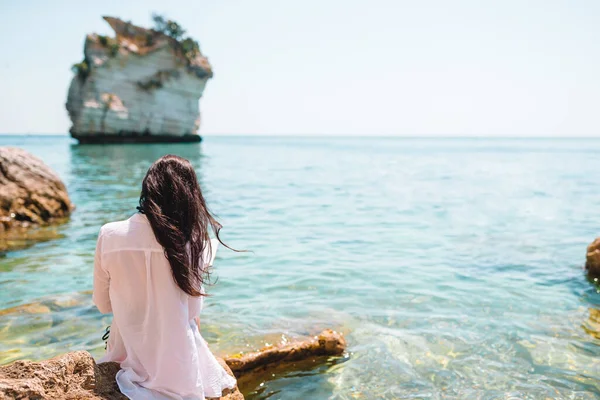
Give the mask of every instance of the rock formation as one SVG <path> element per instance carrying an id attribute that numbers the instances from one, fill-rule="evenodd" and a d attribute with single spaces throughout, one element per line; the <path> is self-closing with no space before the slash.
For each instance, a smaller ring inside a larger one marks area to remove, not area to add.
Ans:
<path id="1" fill-rule="evenodd" d="M 0 400 L 9 399 L 99 399 L 120 400 L 126 398 L 119 391 L 115 378 L 120 366 L 115 363 L 96 364 L 92 356 L 83 350 L 69 353 L 42 362 L 17 361 L 9 365 L 0 367 Z M 342 334 L 327 329 L 316 337 L 307 341 L 289 344 L 278 347 L 269 347 L 258 352 L 219 360 L 229 373 L 238 379 L 243 378 L 248 382 L 252 375 L 276 367 L 294 367 L 293 363 L 305 360 L 313 360 L 320 356 L 336 356 L 342 354 L 345 349 L 346 344 Z M 243 396 L 237 387 L 223 394 L 222 400 L 243 400 Z"/>
<path id="2" fill-rule="evenodd" d="M 0 400 L 17 399 L 84 399 L 125 400 L 128 398 L 121 394 L 115 379 L 120 366 L 116 363 L 108 363 L 96 364 L 90 353 L 83 351 L 69 353 L 47 360 L 39 362 L 17 361 L 7 366 L 0 367 Z M 236 387 L 233 391 L 227 391 L 221 399 L 226 400 L 243 400 L 243 396 Z M 228 373 L 232 375 L 231 371 L 223 361 L 219 360 L 226 369 Z"/>
<path id="3" fill-rule="evenodd" d="M 10 234 L 14 236 L 25 232 L 25 228 L 46 225 L 66 219 L 74 208 L 67 193 L 65 186 L 56 174 L 38 158 L 19 148 L 0 147 L 0 239 Z M 6 245 L 0 242 L 0 250 L 5 250 Z"/>
<path id="4" fill-rule="evenodd" d="M 596 238 L 587 248 L 586 261 L 586 268 L 588 275 L 592 278 L 600 278 L 600 238 Z"/>
<path id="5" fill-rule="evenodd" d="M 343 337 L 340 333 L 330 330 L 325 330 L 320 334 L 311 339 L 302 342 L 286 344 L 287 345 L 265 347 L 259 351 L 231 357 L 227 357 L 225 361 L 237 378 L 252 371 L 255 372 L 260 369 L 266 369 L 274 365 L 289 364 L 311 358 L 322 356 L 340 355 L 345 351 L 346 343 Z"/>
<path id="6" fill-rule="evenodd" d="M 346 341 L 341 333 L 327 329 L 314 338 L 299 342 L 266 347 L 259 351 L 225 358 L 225 361 L 238 380 L 238 385 L 244 391 L 252 391 L 263 381 L 271 379 L 274 375 L 280 376 L 290 370 L 307 370 L 326 361 L 329 356 L 341 356 L 346 348 Z"/>
<path id="7" fill-rule="evenodd" d="M 213 75 L 209 62 L 200 52 L 197 42 L 190 38 L 182 39 L 180 34 L 171 35 L 155 30 L 142 28 L 116 18 L 104 17 L 115 32 L 115 38 L 93 34 L 87 35 L 84 46 L 84 61 L 73 66 L 76 75 L 72 80 L 68 93 L 66 107 L 72 123 L 71 135 L 82 143 L 135 142 L 172 142 L 201 141 L 197 133 L 200 122 L 199 101 L 207 82 Z M 165 21 L 160 19 L 165 26 L 178 25 L 172 21 Z"/>

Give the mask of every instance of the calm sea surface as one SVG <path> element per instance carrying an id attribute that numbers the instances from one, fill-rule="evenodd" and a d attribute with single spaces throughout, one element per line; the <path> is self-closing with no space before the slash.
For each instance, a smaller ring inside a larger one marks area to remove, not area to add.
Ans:
<path id="1" fill-rule="evenodd" d="M 188 158 L 195 166 L 210 205 L 224 224 L 224 239 L 232 246 L 254 251 L 240 255 L 220 248 L 215 266 L 217 279 L 203 317 L 203 334 L 217 354 L 251 349 L 281 340 L 281 333 L 291 337 L 311 335 L 328 326 L 346 333 L 349 344 L 347 356 L 315 369 L 274 377 L 248 396 L 253 399 L 425 398 L 430 399 L 600 399 L 600 295 L 582 272 L 586 245 L 600 234 L 600 140 L 574 140 L 207 137 L 202 144 L 79 146 L 66 137 L 0 137 L 0 145 L 20 146 L 40 157 L 62 177 L 77 208 L 69 223 L 47 232 L 56 239 L 0 256 L 0 364 L 23 358 L 43 359 L 73 349 L 87 349 L 97 356 L 103 352 L 102 332 L 111 319 L 98 313 L 91 302 L 93 255 L 98 229 L 106 222 L 127 218 L 135 212 L 141 181 L 151 162 L 169 152 Z"/>

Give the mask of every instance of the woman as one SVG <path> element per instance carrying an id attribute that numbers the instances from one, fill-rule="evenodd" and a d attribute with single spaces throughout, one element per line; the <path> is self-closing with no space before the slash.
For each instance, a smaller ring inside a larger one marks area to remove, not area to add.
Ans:
<path id="1" fill-rule="evenodd" d="M 219 242 L 220 225 L 208 211 L 194 170 L 188 160 L 173 155 L 168 155 L 159 159 L 151 166 L 144 179 L 137 213 L 127 220 L 105 224 L 100 231 L 95 256 L 93 300 L 101 313 L 114 313 L 106 355 L 98 362 L 113 361 L 120 363 L 121 368 L 116 377 L 121 392 L 131 399 L 201 399 L 207 397 L 220 397 L 224 388 L 233 388 L 237 383 L 218 363 L 199 333 L 199 325 L 195 321 L 202 307 L 203 292 L 202 286 L 209 279 L 209 263 L 216 249 L 210 248 L 209 227 L 213 230 Z"/>

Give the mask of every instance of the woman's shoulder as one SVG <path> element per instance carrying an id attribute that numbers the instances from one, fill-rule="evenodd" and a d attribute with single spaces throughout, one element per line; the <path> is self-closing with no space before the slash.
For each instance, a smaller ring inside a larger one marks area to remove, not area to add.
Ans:
<path id="1" fill-rule="evenodd" d="M 146 217 L 141 214 L 136 214 L 125 220 L 111 222 L 106 224 L 101 227 L 99 235 L 103 242 L 106 251 L 125 250 L 139 250 L 162 251 L 162 247 L 157 242 L 151 227 Z"/>
<path id="2" fill-rule="evenodd" d="M 136 224 L 138 229 L 143 226 L 139 225 L 140 221 L 142 223 L 147 221 L 146 217 L 139 213 L 135 214 L 129 218 L 124 220 L 110 222 L 103 225 L 100 230 L 100 236 L 104 237 L 119 236 L 125 236 L 129 234 L 132 230 L 132 224 Z"/>

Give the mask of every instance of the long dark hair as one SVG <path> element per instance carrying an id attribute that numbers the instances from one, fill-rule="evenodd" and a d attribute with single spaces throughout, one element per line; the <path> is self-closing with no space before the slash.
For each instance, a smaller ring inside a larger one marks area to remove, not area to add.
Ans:
<path id="1" fill-rule="evenodd" d="M 221 225 L 208 210 L 198 182 L 196 174 L 190 162 L 184 158 L 174 155 L 165 155 L 156 161 L 149 169 L 143 181 L 138 210 L 147 216 L 157 241 L 164 249 L 164 253 L 169 262 L 174 280 L 181 289 L 190 296 L 202 296 L 201 286 L 209 282 L 210 274 L 209 265 L 203 265 L 202 256 L 206 248 L 210 246 L 209 228 L 211 228 L 220 243 L 229 248 L 221 240 L 219 236 Z"/>

